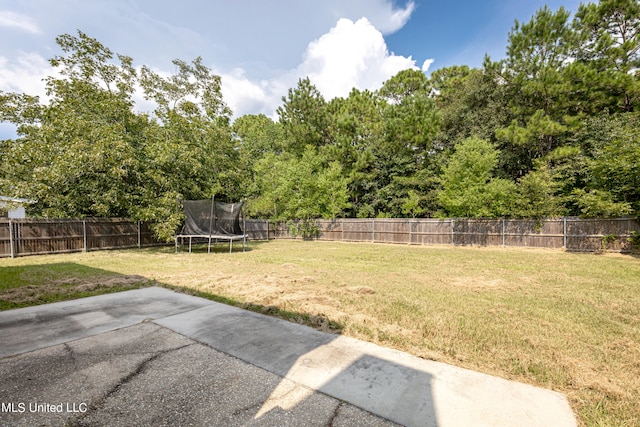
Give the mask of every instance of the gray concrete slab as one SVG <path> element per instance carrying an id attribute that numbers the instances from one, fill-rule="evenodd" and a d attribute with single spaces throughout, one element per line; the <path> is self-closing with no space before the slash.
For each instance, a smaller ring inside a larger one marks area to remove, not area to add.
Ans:
<path id="1" fill-rule="evenodd" d="M 205 299 L 193 297 L 157 287 L 151 287 L 131 291 L 115 293 L 25 308 L 0 312 L 0 357 L 9 356 L 65 342 L 136 324 L 144 320 L 151 320 L 199 308 L 214 303 Z"/>
<path id="2" fill-rule="evenodd" d="M 0 354 L 14 356 L 0 359 L 0 399 L 3 403 L 58 402 L 85 403 L 89 409 L 81 414 L 66 413 L 66 418 L 44 419 L 44 424 L 102 425 L 107 418 L 110 425 L 387 425 L 390 421 L 409 426 L 576 426 L 575 418 L 564 396 L 558 393 L 423 359 L 347 337 L 323 333 L 304 326 L 159 288 L 149 288 L 30 308 L 0 312 Z M 0 418 L 9 417 L 18 424 L 25 413 L 7 411 L 16 407 L 2 406 Z"/>
<path id="3" fill-rule="evenodd" d="M 559 393 L 440 363 L 421 359 L 408 354 L 347 337 L 323 333 L 301 325 L 228 306 L 217 304 L 156 320 L 159 324 L 295 382 L 330 395 L 400 424 L 408 426 L 512 426 L 576 426 L 576 421 L 565 396 Z"/>
<path id="4" fill-rule="evenodd" d="M 360 409 L 251 365 L 155 324 L 146 322 L 125 328 L 11 357 L 0 359 L 0 394 L 3 405 L 0 411 L 0 425 L 5 426 L 191 426 L 323 426 L 332 425 L 393 427 L 397 425 Z"/>

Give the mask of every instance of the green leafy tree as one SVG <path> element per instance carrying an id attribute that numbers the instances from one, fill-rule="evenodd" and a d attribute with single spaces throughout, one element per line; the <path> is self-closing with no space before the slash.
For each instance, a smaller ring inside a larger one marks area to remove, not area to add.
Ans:
<path id="1" fill-rule="evenodd" d="M 323 147 L 322 151 L 330 161 L 338 161 L 342 166 L 344 176 L 348 178 L 348 186 L 351 202 L 350 214 L 354 216 L 361 214 L 368 217 L 372 209 L 371 204 L 375 198 L 372 189 L 376 188 L 376 181 L 373 169 L 374 159 L 373 151 L 380 144 L 384 137 L 384 123 L 383 114 L 385 102 L 380 96 L 367 90 L 363 91 L 353 89 L 347 98 L 335 98 L 329 103 L 328 108 L 331 136 L 331 140 L 329 144 Z"/>
<path id="2" fill-rule="evenodd" d="M 442 189 L 438 195 L 438 200 L 447 215 L 455 217 L 490 218 L 509 215 L 513 207 L 513 199 L 517 191 L 516 186 L 512 181 L 493 177 L 493 172 L 497 165 L 499 152 L 492 144 L 479 138 L 471 137 L 457 145 L 455 151 L 445 167 L 441 176 Z"/>
<path id="3" fill-rule="evenodd" d="M 507 49 L 507 58 L 502 64 L 501 76 L 509 85 L 510 106 L 515 117 L 508 127 L 498 130 L 496 134 L 498 138 L 520 148 L 522 166 L 518 174 L 522 175 L 532 168 L 535 159 L 545 156 L 560 144 L 561 136 L 568 130 L 563 118 L 567 114 L 570 89 L 566 84 L 563 69 L 571 60 L 571 55 L 576 43 L 576 38 L 568 20 L 570 13 L 562 7 L 555 13 L 545 6 L 538 10 L 529 22 L 521 24 L 517 20 L 509 35 L 509 43 Z"/>
<path id="4" fill-rule="evenodd" d="M 409 189 L 424 195 L 431 190 L 435 180 L 429 179 L 434 159 L 439 155 L 439 148 L 435 146 L 434 141 L 439 129 L 439 113 L 435 102 L 430 93 L 429 79 L 419 70 L 404 70 L 384 83 L 379 93 L 387 100 L 383 115 L 384 125 L 384 137 L 372 150 L 374 160 L 373 169 L 375 180 L 375 199 L 371 204 L 376 216 L 403 216 L 402 207 L 407 200 Z"/>
<path id="5" fill-rule="evenodd" d="M 575 54 L 577 58 L 576 65 L 578 72 L 574 73 L 576 83 L 581 85 L 584 93 L 588 94 L 587 100 L 591 106 L 595 104 L 600 111 L 604 108 L 609 108 L 614 112 L 630 112 L 637 108 L 640 102 L 640 82 L 637 70 L 640 66 L 640 4 L 635 0 L 601 0 L 596 3 L 581 4 L 575 16 L 574 26 L 581 39 Z"/>
<path id="6" fill-rule="evenodd" d="M 584 188 L 589 178 L 589 168 L 588 164 L 589 160 L 586 154 L 579 146 L 567 144 L 555 149 L 542 159 L 538 160 L 535 169 L 531 172 L 544 174 L 541 177 L 543 185 L 540 190 L 545 194 L 550 194 L 548 201 L 552 204 L 559 203 L 559 208 L 558 215 L 576 215 L 580 214 L 574 201 L 573 189 L 578 188 Z M 547 173 L 552 181 L 547 180 Z M 545 216 L 554 216 L 552 213 Z"/>
<path id="7" fill-rule="evenodd" d="M 587 164 L 589 177 L 584 187 L 589 193 L 596 191 L 589 200 L 607 205 L 609 201 L 631 207 L 636 213 L 640 212 L 640 113 L 626 113 L 612 116 L 605 115 L 589 120 L 589 126 L 593 128 L 586 134 L 588 138 L 589 156 Z M 577 192 L 575 197 L 584 199 L 585 193 Z M 603 210 L 603 215 L 612 216 L 607 210 Z M 633 213 L 625 208 L 619 212 Z M 592 208 L 591 212 L 598 211 Z"/>
<path id="8" fill-rule="evenodd" d="M 594 189 L 590 191 L 586 191 L 585 189 L 577 188 L 573 192 L 581 217 L 590 218 L 612 218 L 623 217 L 631 214 L 634 211 L 629 203 L 616 201 L 611 193 L 605 190 Z"/>
<path id="9" fill-rule="evenodd" d="M 238 156 L 238 163 L 236 167 L 238 169 L 240 184 L 244 197 L 250 198 L 254 198 L 258 196 L 258 189 L 256 183 L 255 166 L 258 161 L 269 154 L 281 154 L 285 146 L 283 129 L 281 124 L 272 120 L 263 114 L 258 115 L 247 115 L 237 118 L 232 125 L 232 131 L 235 137 L 236 141 Z"/>
<path id="10" fill-rule="evenodd" d="M 179 60 L 173 60 L 177 73 L 165 78 L 146 67 L 142 67 L 140 82 L 145 92 L 145 96 L 157 104 L 155 114 L 157 121 L 145 134 L 145 173 L 150 184 L 145 188 L 145 202 L 137 212 L 137 216 L 150 221 L 162 220 L 161 234 L 168 239 L 181 219 L 181 213 L 175 210 L 176 199 L 196 199 L 215 195 L 223 199 L 237 200 L 242 197 L 240 172 L 237 168 L 238 154 L 233 141 L 230 124 L 230 111 L 223 101 L 221 91 L 221 79 L 202 63 L 201 57 L 189 63 Z"/>
<path id="11" fill-rule="evenodd" d="M 279 121 L 282 124 L 287 145 L 286 150 L 298 156 L 302 155 L 308 145 L 315 147 L 323 146 L 329 142 L 329 135 L 327 109 L 327 105 L 322 95 L 308 78 L 298 80 L 297 88 L 289 89 L 287 96 L 282 98 L 283 104 L 277 110 Z"/>
<path id="12" fill-rule="evenodd" d="M 256 175 L 260 192 L 260 197 L 252 203 L 252 213 L 261 216 L 267 216 L 275 220 L 311 220 L 317 218 L 334 218 L 340 215 L 342 211 L 349 207 L 347 187 L 347 179 L 342 176 L 342 168 L 338 162 L 333 162 L 326 164 L 323 158 L 314 147 L 308 146 L 300 158 L 287 154 L 278 156 L 270 153 L 256 163 Z"/>
<path id="13" fill-rule="evenodd" d="M 393 104 L 398 104 L 409 97 L 420 94 L 425 95 L 429 95 L 431 88 L 429 82 L 425 75 L 422 71 L 414 69 L 407 69 L 399 72 L 388 80 L 383 83 L 383 85 L 379 91 L 379 95 L 384 98 L 389 102 Z"/>
<path id="14" fill-rule="evenodd" d="M 415 190 L 410 190 L 407 192 L 407 196 L 402 204 L 402 213 L 406 215 L 410 215 L 413 219 L 422 214 L 426 211 L 421 205 L 421 197 Z"/>
<path id="15" fill-rule="evenodd" d="M 177 198 L 193 198 L 217 194 L 237 198 L 239 193 L 235 163 L 237 154 L 231 136 L 228 109 L 222 100 L 219 77 L 212 74 L 199 58 L 189 64 L 176 60 L 177 74 L 164 79 L 144 67 L 139 78 L 129 57 L 116 54 L 93 38 L 79 31 L 77 36 L 65 34 L 56 39 L 63 53 L 49 61 L 58 74 L 46 79 L 49 104 L 40 104 L 37 98 L 22 94 L 1 94 L 0 118 L 18 126 L 18 139 L 2 143 L 3 160 L 0 169 L 0 189 L 3 193 L 35 200 L 30 214 L 55 217 L 118 216 L 153 221 L 157 235 L 169 239 L 181 218 L 175 207 Z M 133 112 L 133 93 L 137 83 L 142 85 L 147 96 L 158 104 L 154 117 Z"/>
<path id="16" fill-rule="evenodd" d="M 541 161 L 537 164 L 536 168 L 520 179 L 517 184 L 517 196 L 514 202 L 513 210 L 509 213 L 513 216 L 524 218 L 534 218 L 539 219 L 547 217 L 556 217 L 565 213 L 562 207 L 562 199 L 556 195 L 559 190 L 559 185 L 554 179 L 549 167 L 546 162 Z"/>
<path id="17" fill-rule="evenodd" d="M 431 84 L 435 93 L 435 98 L 440 114 L 440 131 L 437 136 L 437 144 L 443 149 L 450 149 L 457 143 L 471 136 L 475 136 L 491 141 L 495 141 L 495 130 L 507 125 L 512 117 L 508 107 L 507 86 L 501 83 L 498 77 L 491 68 L 489 61 L 487 67 L 482 69 L 471 69 L 466 66 L 455 66 L 443 68 L 433 72 L 431 76 Z"/>
<path id="18" fill-rule="evenodd" d="M 47 105 L 40 105 L 37 98 L 18 94 L 3 95 L 2 117 L 18 125 L 18 139 L 6 143 L 3 164 L 2 192 L 35 200 L 30 209 L 33 215 L 72 217 L 97 216 L 128 216 L 140 200 L 144 181 L 140 169 L 141 148 L 139 142 L 148 123 L 146 118 L 132 113 L 132 97 L 136 74 L 130 57 L 117 55 L 118 63 L 114 63 L 115 56 L 110 50 L 82 32 L 78 32 L 78 36 L 63 35 L 55 39 L 64 54 L 50 60 L 51 65 L 58 70 L 59 76 L 46 78 L 47 93 L 51 100 Z"/>
<path id="19" fill-rule="evenodd" d="M 263 114 L 255 115 L 250 114 L 237 118 L 232 125 L 232 130 L 239 141 L 239 148 L 248 159 L 257 160 L 269 153 L 281 154 L 284 149 L 284 138 L 282 126 L 280 123 L 274 121 Z"/>

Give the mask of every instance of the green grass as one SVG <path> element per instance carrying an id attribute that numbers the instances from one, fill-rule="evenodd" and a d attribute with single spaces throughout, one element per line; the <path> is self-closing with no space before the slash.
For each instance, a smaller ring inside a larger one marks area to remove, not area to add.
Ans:
<path id="1" fill-rule="evenodd" d="M 43 289 L 44 295 L 59 288 L 93 287 L 92 292 L 157 284 L 280 317 L 392 347 L 424 357 L 552 389 L 566 393 L 582 425 L 640 426 L 640 258 L 626 255 L 575 254 L 552 250 L 450 247 L 417 247 L 329 242 L 275 241 L 251 244 L 251 251 L 229 254 L 227 245 L 208 255 L 200 246 L 192 253 L 173 254 L 173 248 L 88 253 L 0 260 L 0 308 L 9 308 L 4 295 L 12 289 Z M 61 292 L 56 298 L 72 298 L 79 295 Z M 26 303 L 46 302 L 47 298 Z"/>
<path id="2" fill-rule="evenodd" d="M 22 260 L 16 260 L 12 263 L 0 261 L 0 310 L 4 310 L 54 302 L 138 288 L 151 285 L 151 281 L 143 277 L 119 275 L 111 272 L 74 262 L 49 262 L 56 258 L 48 257 L 39 257 Z M 32 262 L 47 260 L 47 263 L 37 264 Z"/>

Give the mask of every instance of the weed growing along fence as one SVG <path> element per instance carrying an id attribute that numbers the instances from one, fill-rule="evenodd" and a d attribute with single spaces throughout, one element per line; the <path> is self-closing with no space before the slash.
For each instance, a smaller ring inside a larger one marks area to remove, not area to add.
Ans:
<path id="1" fill-rule="evenodd" d="M 631 249 L 629 240 L 634 232 L 640 232 L 640 222 L 633 218 L 603 219 L 585 219 L 564 217 L 555 219 L 533 220 L 514 220 L 510 219 L 488 220 L 462 219 L 352 219 L 320 220 L 312 221 L 316 240 L 407 244 L 416 245 L 437 245 L 441 244 L 518 247 L 563 248 L 569 251 L 586 252 L 616 251 L 625 252 Z M 267 220 L 246 220 L 246 231 L 252 239 L 257 240 L 302 238 L 291 231 L 291 224 L 271 222 Z"/>

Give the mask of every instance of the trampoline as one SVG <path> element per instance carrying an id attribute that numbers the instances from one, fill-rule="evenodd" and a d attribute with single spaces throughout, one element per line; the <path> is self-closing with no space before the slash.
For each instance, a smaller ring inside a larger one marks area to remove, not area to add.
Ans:
<path id="1" fill-rule="evenodd" d="M 224 203 L 215 201 L 215 196 L 210 199 L 202 200 L 183 200 L 182 204 L 186 219 L 181 231 L 175 237 L 175 251 L 178 252 L 178 240 L 182 246 L 187 238 L 190 252 L 193 242 L 208 242 L 208 253 L 211 253 L 211 244 L 220 241 L 229 241 L 229 253 L 233 252 L 233 241 L 242 241 L 242 250 L 245 251 L 246 238 L 248 237 L 244 232 L 240 222 L 243 203 Z M 242 221 L 244 226 L 244 215 L 242 215 Z"/>

